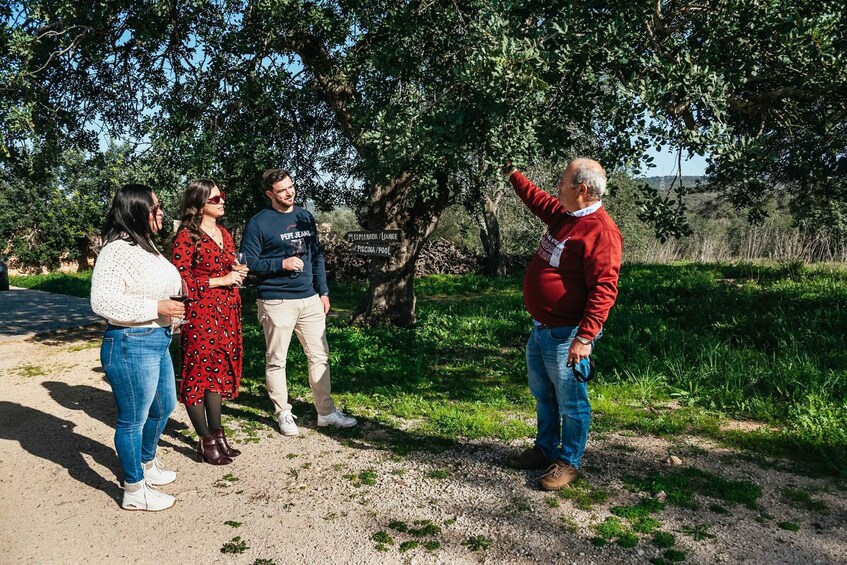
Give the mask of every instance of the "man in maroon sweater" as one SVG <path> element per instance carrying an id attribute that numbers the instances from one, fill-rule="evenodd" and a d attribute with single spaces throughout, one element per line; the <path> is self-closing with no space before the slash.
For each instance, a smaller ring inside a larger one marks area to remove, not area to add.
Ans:
<path id="1" fill-rule="evenodd" d="M 622 251 L 622 238 L 619 229 L 603 207 L 600 199 L 606 188 L 606 175 L 600 164 L 590 159 L 578 159 L 569 163 L 557 186 L 558 199 L 541 190 L 509 164 L 505 170 L 516 193 L 530 210 L 548 226 L 525 273 L 523 288 L 525 305 L 533 318 L 533 328 L 526 349 L 529 385 L 537 405 L 538 432 L 534 446 L 507 459 L 508 466 L 519 469 L 547 468 L 540 480 L 540 487 L 546 490 L 557 490 L 567 485 L 577 477 L 589 430 L 590 412 L 586 383 L 575 374 L 575 369 L 584 377 L 590 373 L 589 357 L 616 298 Z"/>

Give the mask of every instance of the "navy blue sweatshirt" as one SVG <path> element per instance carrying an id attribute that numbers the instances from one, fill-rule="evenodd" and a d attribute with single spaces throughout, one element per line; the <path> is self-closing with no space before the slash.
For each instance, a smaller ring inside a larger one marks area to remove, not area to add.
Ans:
<path id="1" fill-rule="evenodd" d="M 290 212 L 284 213 L 271 208 L 263 210 L 250 219 L 245 229 L 240 249 L 245 255 L 250 274 L 256 276 L 258 298 L 263 299 L 299 299 L 311 297 L 317 293 L 321 295 L 329 295 L 326 276 L 323 253 L 319 241 L 314 217 L 306 210 L 296 206 Z M 301 257 L 305 266 L 302 272 L 288 271 L 283 269 L 282 264 L 283 260 L 294 255 L 295 248 L 293 242 L 299 239 L 305 242 L 305 252 Z"/>

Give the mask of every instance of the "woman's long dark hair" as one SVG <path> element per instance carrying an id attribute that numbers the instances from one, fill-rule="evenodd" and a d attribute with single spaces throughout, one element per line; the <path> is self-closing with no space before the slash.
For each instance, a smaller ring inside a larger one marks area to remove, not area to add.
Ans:
<path id="1" fill-rule="evenodd" d="M 202 211 L 207 202 L 213 188 L 218 186 L 212 179 L 196 179 L 189 182 L 184 195 L 181 210 L 181 222 L 177 233 L 183 229 L 187 229 L 195 246 L 198 244 L 203 235 L 200 226 L 203 216 Z"/>
<path id="2" fill-rule="evenodd" d="M 154 204 L 151 187 L 139 184 L 128 184 L 121 187 L 116 193 L 106 217 L 102 232 L 102 241 L 104 246 L 113 241 L 120 239 L 128 240 L 132 245 L 137 245 L 151 254 L 160 255 L 151 240 L 152 233 L 149 223 L 149 217 Z"/>

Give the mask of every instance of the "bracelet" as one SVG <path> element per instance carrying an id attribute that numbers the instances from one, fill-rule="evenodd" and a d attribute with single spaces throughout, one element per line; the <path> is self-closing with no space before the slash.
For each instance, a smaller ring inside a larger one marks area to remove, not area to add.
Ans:
<path id="1" fill-rule="evenodd" d="M 585 338 L 581 336 L 576 336 L 577 340 L 584 345 L 590 345 L 592 342 L 592 340 Z"/>

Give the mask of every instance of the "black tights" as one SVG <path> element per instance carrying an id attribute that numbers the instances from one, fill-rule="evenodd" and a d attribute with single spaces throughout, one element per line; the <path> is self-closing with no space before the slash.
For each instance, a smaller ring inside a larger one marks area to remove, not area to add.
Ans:
<path id="1" fill-rule="evenodd" d="M 221 428 L 222 396 L 218 393 L 209 391 L 205 391 L 204 396 L 204 402 L 191 406 L 186 406 L 187 413 L 195 430 L 200 437 L 206 437 L 210 435 L 212 431 Z"/>

